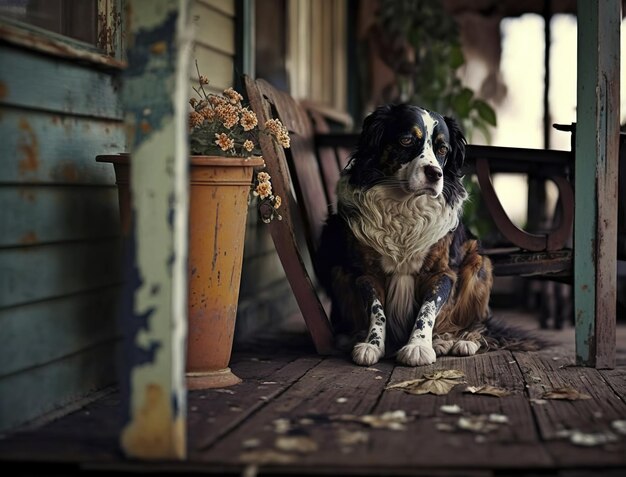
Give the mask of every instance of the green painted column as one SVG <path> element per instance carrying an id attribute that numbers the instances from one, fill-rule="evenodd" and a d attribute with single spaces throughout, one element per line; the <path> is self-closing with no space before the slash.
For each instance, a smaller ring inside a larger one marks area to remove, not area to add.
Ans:
<path id="1" fill-rule="evenodd" d="M 578 0 L 577 79 L 577 123 L 576 132 L 574 256 L 574 299 L 576 326 L 576 355 L 578 364 L 603 368 L 613 368 L 615 363 L 616 289 L 617 221 L 617 182 L 618 172 L 620 95 L 619 91 L 621 0 Z"/>
<path id="2" fill-rule="evenodd" d="M 127 119 L 131 157 L 132 231 L 127 244 L 126 276 L 121 323 L 124 330 L 123 388 L 127 413 L 120 439 L 121 448 L 127 456 L 145 459 L 182 459 L 186 457 L 186 411 L 185 358 L 187 287 L 186 281 L 188 194 L 187 87 L 192 40 L 188 20 L 189 0 L 130 0 L 128 4 L 129 36 L 128 67 L 124 74 L 122 97 Z"/>

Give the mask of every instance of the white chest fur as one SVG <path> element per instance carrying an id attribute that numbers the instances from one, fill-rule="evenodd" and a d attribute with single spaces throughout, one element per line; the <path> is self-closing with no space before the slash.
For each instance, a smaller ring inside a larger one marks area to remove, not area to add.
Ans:
<path id="1" fill-rule="evenodd" d="M 351 187 L 342 178 L 338 191 L 339 201 L 353 209 L 357 209 L 360 213 L 345 217 L 353 233 L 360 242 L 371 247 L 381 255 L 381 265 L 386 273 L 411 274 L 419 269 L 426 254 L 432 245 L 458 226 L 462 200 L 453 208 L 446 205 L 443 196 L 433 198 L 427 195 L 413 196 L 403 199 L 393 198 L 384 186 L 376 186 L 364 192 Z"/>
<path id="2" fill-rule="evenodd" d="M 338 187 L 338 197 L 343 205 L 348 205 L 350 209 L 357 209 L 359 213 L 344 217 L 348 223 L 352 232 L 361 243 L 370 247 L 380 254 L 380 265 L 388 276 L 386 304 L 385 308 L 389 319 L 390 331 L 394 335 L 394 327 L 406 328 L 414 316 L 416 300 L 414 295 L 415 273 L 419 271 L 429 249 L 449 232 L 458 226 L 463 201 L 459 201 L 454 208 L 447 206 L 442 195 L 436 198 L 427 195 L 413 196 L 403 199 L 393 198 L 385 186 L 376 186 L 366 191 L 355 190 L 343 178 Z"/>

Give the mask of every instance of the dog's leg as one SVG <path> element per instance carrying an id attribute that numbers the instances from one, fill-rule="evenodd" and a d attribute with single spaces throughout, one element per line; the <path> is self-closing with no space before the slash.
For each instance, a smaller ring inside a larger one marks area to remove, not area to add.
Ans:
<path id="1" fill-rule="evenodd" d="M 457 340 L 451 348 L 449 352 L 450 355 L 459 356 L 472 356 L 476 354 L 480 347 L 480 343 L 478 341 L 470 340 Z"/>
<path id="2" fill-rule="evenodd" d="M 385 352 L 385 335 L 386 319 L 381 301 L 378 297 L 375 288 L 369 279 L 361 279 L 356 283 L 360 289 L 366 305 L 366 310 L 369 315 L 369 328 L 367 337 L 365 342 L 357 343 L 354 347 L 352 353 L 352 359 L 356 364 L 364 366 L 370 366 L 378 362 Z"/>
<path id="3" fill-rule="evenodd" d="M 431 364 L 436 361 L 436 353 L 433 347 L 433 339 L 432 334 L 437 314 L 441 308 L 446 302 L 450 294 L 452 287 L 452 280 L 446 276 L 442 276 L 437 285 L 432 291 L 426 294 L 416 320 L 408 343 L 402 348 L 398 352 L 396 357 L 397 361 L 408 366 L 419 366 Z"/>
<path id="4" fill-rule="evenodd" d="M 447 355 L 454 344 L 454 340 L 445 338 L 441 336 L 434 336 L 432 343 L 437 357 Z"/>

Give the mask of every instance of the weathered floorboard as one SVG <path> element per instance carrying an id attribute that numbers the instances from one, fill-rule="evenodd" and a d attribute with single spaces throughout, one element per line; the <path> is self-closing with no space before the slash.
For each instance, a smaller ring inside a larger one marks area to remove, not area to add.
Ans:
<path id="1" fill-rule="evenodd" d="M 545 467 L 551 465 L 551 459 L 542 447 L 535 429 L 525 393 L 523 378 L 511 353 L 505 351 L 479 355 L 469 358 L 442 358 L 429 367 L 412 368 L 396 367 L 392 376 L 392 382 L 414 379 L 437 370 L 457 369 L 464 372 L 466 383 L 455 386 L 448 395 L 436 396 L 431 394 L 415 396 L 399 390 L 387 390 L 376 410 L 380 412 L 394 409 L 419 410 L 420 416 L 407 432 L 417 444 L 413 450 L 402 443 L 407 437 L 399 433 L 374 436 L 374 446 L 380 449 L 381 456 L 386 465 L 393 465 L 393 461 L 398 458 L 396 449 L 402 449 L 401 460 L 416 465 L 428 465 L 435 468 L 476 467 L 488 461 L 490 468 Z M 436 429 L 443 424 L 454 428 L 460 417 L 484 416 L 495 413 L 506 416 L 509 423 L 500 425 L 492 432 L 480 434 L 455 429 L 448 432 Z M 468 385 L 479 386 L 487 384 L 510 390 L 511 395 L 499 398 L 491 396 L 467 394 L 463 392 Z M 441 411 L 443 404 L 457 404 L 461 409 L 461 414 L 452 416 Z M 516 458 L 522 454 L 526 456 L 524 460 Z"/>
<path id="2" fill-rule="evenodd" d="M 558 361 L 533 353 L 515 353 L 516 359 L 519 363 L 526 380 L 530 397 L 533 401 L 532 408 L 542 439 L 558 466 L 592 465 L 600 462 L 604 465 L 626 465 L 626 442 L 611 430 L 612 421 L 626 418 L 626 404 L 607 383 L 598 370 L 592 368 L 562 365 Z M 568 433 L 576 431 L 597 436 L 609 433 L 616 435 L 616 442 L 586 447 L 578 446 L 569 441 Z M 583 400 L 561 400 L 543 399 L 545 392 L 562 387 L 570 387 L 591 397 Z"/>
<path id="3" fill-rule="evenodd" d="M 190 391 L 188 403 L 189 412 L 188 416 L 189 436 L 189 456 L 191 460 L 200 460 L 204 449 L 210 448 L 220 437 L 227 434 L 243 422 L 255 412 L 287 389 L 305 373 L 320 362 L 321 358 L 315 357 L 297 359 L 293 357 L 287 360 L 283 358 L 251 361 L 251 359 L 231 363 L 231 367 L 237 375 L 243 379 L 242 383 L 226 389 Z"/>
<path id="4" fill-rule="evenodd" d="M 359 415 L 368 414 L 375 405 L 391 370 L 391 363 L 381 363 L 376 366 L 377 371 L 355 366 L 347 360 L 328 358 L 310 370 L 291 387 L 210 449 L 199 458 L 217 465 L 241 465 L 256 461 L 255 453 L 264 452 L 277 452 L 278 457 L 299 465 L 332 466 L 352 465 L 356 455 L 347 455 L 343 451 L 346 447 L 338 444 L 338 429 L 345 426 L 344 424 L 334 425 L 328 420 L 333 416 L 348 414 Z M 298 436 L 307 436 L 319 446 L 319 451 L 308 455 L 293 455 L 274 449 L 275 441 L 284 434 L 274 432 L 281 421 L 289 428 L 284 435 Z M 246 449 L 245 444 L 251 439 L 258 440 L 259 446 L 252 449 Z M 375 379 L 380 374 L 384 379 Z"/>
<path id="5" fill-rule="evenodd" d="M 499 351 L 466 358 L 444 357 L 431 366 L 416 368 L 398 366 L 389 358 L 369 368 L 355 366 L 347 356 L 327 358 L 314 354 L 311 343 L 305 348 L 295 336 L 279 342 L 261 339 L 257 344 L 235 349 L 230 366 L 244 382 L 225 389 L 188 392 L 188 461 L 166 463 L 166 467 L 124 459 L 115 436 L 123 420 L 117 392 L 40 429 L 0 440 L 0 459 L 39 462 L 79 462 L 99 469 L 183 472 L 238 475 L 248 466 L 258 466 L 258 472 L 296 475 L 457 475 L 469 476 L 516 475 L 561 475 L 576 476 L 605 475 L 626 470 L 626 437 L 618 434 L 616 442 L 592 447 L 576 446 L 558 432 L 568 428 L 594 433 L 606 431 L 613 421 L 626 418 L 624 368 L 608 371 L 572 366 L 573 352 L 562 349 L 528 353 Z M 446 395 L 411 395 L 399 390 L 385 390 L 386 385 L 448 368 L 462 370 L 466 378 Z M 381 414 L 402 409 L 410 419 L 404 430 L 374 429 L 349 417 Z M 459 418 L 491 414 L 507 415 L 508 423 L 500 424 L 493 431 L 482 434 L 454 428 Z M 580 401 L 540 401 L 545 390 L 569 384 L 593 399 Z M 502 398 L 464 393 L 465 386 L 489 384 L 509 390 L 511 394 Z M 461 414 L 449 414 L 440 408 L 443 404 L 460 406 Z M 292 443 L 315 448 L 286 449 L 280 446 Z"/>

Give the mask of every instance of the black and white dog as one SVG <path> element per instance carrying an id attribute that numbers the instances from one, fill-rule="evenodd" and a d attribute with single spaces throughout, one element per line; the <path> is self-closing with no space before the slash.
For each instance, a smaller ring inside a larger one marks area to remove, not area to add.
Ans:
<path id="1" fill-rule="evenodd" d="M 383 105 L 365 119 L 358 145 L 337 186 L 337 213 L 329 216 L 321 236 L 316 265 L 317 273 L 332 302 L 331 320 L 337 337 L 349 337 L 354 363 L 370 366 L 384 357 L 386 350 L 402 364 L 416 366 L 431 364 L 441 355 L 469 356 L 486 349 L 515 344 L 517 349 L 537 349 L 534 341 L 494 324 L 490 318 L 489 301 L 493 281 L 491 260 L 480 252 L 478 241 L 469 236 L 461 221 L 463 206 L 467 193 L 462 182 L 461 167 L 464 161 L 466 139 L 454 119 L 411 105 Z"/>

